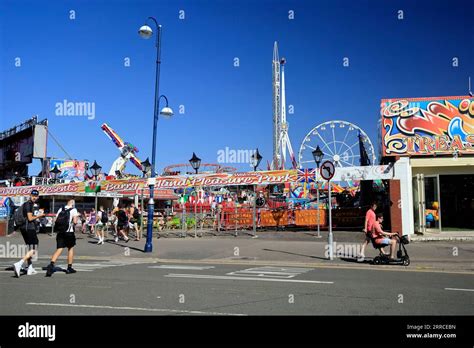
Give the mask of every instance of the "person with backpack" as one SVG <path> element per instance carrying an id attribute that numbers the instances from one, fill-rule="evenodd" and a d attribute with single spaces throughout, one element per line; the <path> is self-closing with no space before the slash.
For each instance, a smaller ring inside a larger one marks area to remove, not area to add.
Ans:
<path id="1" fill-rule="evenodd" d="M 141 215 L 139 209 L 135 207 L 134 203 L 131 203 L 130 208 L 130 223 L 132 224 L 136 234 L 135 242 L 140 240 L 140 230 L 139 230 L 141 223 Z"/>
<path id="2" fill-rule="evenodd" d="M 14 219 L 15 225 L 19 227 L 20 230 L 25 243 L 28 247 L 28 251 L 24 257 L 13 265 L 14 272 L 16 277 L 20 277 L 20 273 L 23 266 L 27 263 L 27 275 L 33 275 L 37 273 L 32 264 L 32 258 L 36 255 L 39 242 L 37 235 L 39 231 L 39 219 L 43 218 L 44 214 L 39 211 L 37 202 L 39 198 L 39 191 L 35 189 L 31 191 L 29 200 L 17 209 L 14 214 Z"/>
<path id="3" fill-rule="evenodd" d="M 96 231 L 96 235 L 99 239 L 98 243 L 96 244 L 99 245 L 104 244 L 104 229 L 106 226 L 108 222 L 108 215 L 106 211 L 105 213 L 103 206 L 100 206 L 99 210 L 97 213 L 97 221 L 95 231 Z"/>
<path id="4" fill-rule="evenodd" d="M 54 227 L 56 234 L 57 249 L 51 258 L 51 261 L 46 270 L 46 277 L 50 277 L 55 271 L 55 263 L 57 259 L 61 254 L 64 248 L 68 249 L 67 261 L 68 263 L 66 274 L 77 273 L 72 267 L 74 253 L 73 249 L 76 243 L 76 238 L 74 232 L 74 227 L 78 219 L 78 212 L 76 208 L 74 199 L 70 199 L 65 206 L 59 209 L 57 213 Z"/>
<path id="5" fill-rule="evenodd" d="M 125 232 L 128 227 L 129 220 L 127 214 L 123 205 L 119 205 L 118 210 L 116 213 L 117 217 L 117 234 L 115 238 L 115 242 L 117 243 L 119 239 L 120 235 L 122 235 L 126 243 L 130 240 L 129 239 Z"/>

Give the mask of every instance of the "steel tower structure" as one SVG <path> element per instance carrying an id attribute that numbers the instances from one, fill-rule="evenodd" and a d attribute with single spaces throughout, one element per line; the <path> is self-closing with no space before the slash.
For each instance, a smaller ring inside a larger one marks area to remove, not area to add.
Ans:
<path id="1" fill-rule="evenodd" d="M 272 169 L 282 169 L 286 165 L 287 155 L 287 150 L 291 160 L 292 168 L 296 168 L 297 165 L 289 137 L 288 133 L 289 125 L 286 120 L 286 109 L 285 86 L 285 81 L 284 66 L 286 62 L 285 58 L 279 59 L 277 42 L 275 41 L 274 45 L 272 66 L 273 70 L 273 152 Z"/>

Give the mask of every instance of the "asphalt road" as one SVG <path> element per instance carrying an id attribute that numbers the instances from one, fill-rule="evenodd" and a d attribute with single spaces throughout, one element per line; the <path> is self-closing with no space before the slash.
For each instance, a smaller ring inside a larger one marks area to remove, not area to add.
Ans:
<path id="1" fill-rule="evenodd" d="M 14 260 L 0 258 L 0 313 L 4 315 L 332 315 L 472 315 L 474 311 L 474 275 L 444 272 L 406 271 L 402 267 L 365 269 L 343 269 L 319 267 L 298 267 L 188 263 L 150 263 L 145 260 L 79 260 L 73 265 L 79 272 L 70 276 L 58 271 L 50 278 L 44 277 L 44 270 L 37 275 L 14 278 L 13 271 L 5 270 Z M 41 260 L 36 264 L 46 266 L 47 260 Z"/>

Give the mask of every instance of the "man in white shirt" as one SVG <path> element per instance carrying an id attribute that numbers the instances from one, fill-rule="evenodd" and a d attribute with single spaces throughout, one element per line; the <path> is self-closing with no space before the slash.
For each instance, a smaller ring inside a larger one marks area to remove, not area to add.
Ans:
<path id="1" fill-rule="evenodd" d="M 77 273 L 72 267 L 74 253 L 73 249 L 76 243 L 76 238 L 74 232 L 74 227 L 77 223 L 79 214 L 76 208 L 74 199 L 70 199 L 67 203 L 67 205 L 59 209 L 58 213 L 56 214 L 55 229 L 57 233 L 56 237 L 57 245 L 57 249 L 53 255 L 50 263 L 47 267 L 46 277 L 50 277 L 55 271 L 55 263 L 57 259 L 61 254 L 64 248 L 68 248 L 67 262 L 68 260 L 68 267 L 65 274 Z"/>

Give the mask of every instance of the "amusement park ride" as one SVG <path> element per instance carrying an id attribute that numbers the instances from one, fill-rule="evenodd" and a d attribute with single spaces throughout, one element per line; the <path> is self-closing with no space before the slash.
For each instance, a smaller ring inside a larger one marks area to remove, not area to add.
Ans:
<path id="1" fill-rule="evenodd" d="M 298 155 L 298 161 L 296 160 L 290 140 L 289 135 L 289 125 L 286 119 L 286 101 L 285 78 L 284 65 L 287 63 L 285 58 L 279 59 L 278 46 L 277 42 L 274 43 L 272 66 L 273 71 L 273 156 L 270 168 L 275 170 L 285 168 L 287 161 L 287 152 L 289 157 L 292 169 L 314 168 L 315 163 L 312 154 L 315 149 L 319 145 L 324 154 L 323 160 L 330 160 L 338 167 L 347 167 L 360 165 L 361 156 L 358 150 L 361 141 L 372 164 L 375 164 L 376 159 L 374 147 L 366 133 L 359 127 L 347 121 L 335 120 L 324 122 L 315 127 L 306 135 L 301 144 Z"/>
<path id="2" fill-rule="evenodd" d="M 338 167 L 349 167 L 363 165 L 361 149 L 365 149 L 364 154 L 370 164 L 375 164 L 376 158 L 374 147 L 364 130 L 352 123 L 340 120 L 332 120 L 321 123 L 309 131 L 303 140 L 300 146 L 297 160 L 294 154 L 289 135 L 289 124 L 286 119 L 285 62 L 285 58 L 279 59 L 278 44 L 275 40 L 273 49 L 272 70 L 273 106 L 273 157 L 268 169 L 278 170 L 284 169 L 289 162 L 292 169 L 312 169 L 315 165 L 312 153 L 319 145 L 324 154 L 323 160 L 331 160 Z M 138 149 L 130 143 L 123 141 L 120 137 L 111 127 L 104 123 L 101 128 L 104 132 L 120 150 L 120 156 L 113 162 L 108 176 L 123 177 L 126 164 L 130 160 L 141 172 L 143 168 L 141 160 L 136 156 Z M 201 166 L 201 173 L 235 172 L 236 168 L 222 166 L 218 164 L 207 163 Z M 174 164 L 165 168 L 163 174 L 168 175 L 186 174 L 190 173 L 188 164 Z"/>
<path id="3" fill-rule="evenodd" d="M 122 177 L 124 173 L 123 172 L 126 166 L 127 161 L 129 160 L 142 172 L 142 163 L 140 159 L 135 155 L 139 151 L 135 146 L 128 142 L 124 142 L 120 137 L 111 127 L 105 123 L 100 127 L 104 132 L 112 141 L 116 145 L 120 151 L 120 155 L 113 163 L 109 172 L 109 176 L 114 176 L 118 178 Z"/>
<path id="4" fill-rule="evenodd" d="M 285 85 L 285 81 L 284 66 L 286 62 L 286 58 L 279 59 L 277 41 L 274 45 L 272 66 L 273 68 L 273 160 L 271 166 L 271 168 L 275 170 L 284 168 L 286 161 L 287 149 L 293 168 L 297 167 L 296 161 L 288 134 L 289 126 L 286 120 L 286 108 Z"/>

